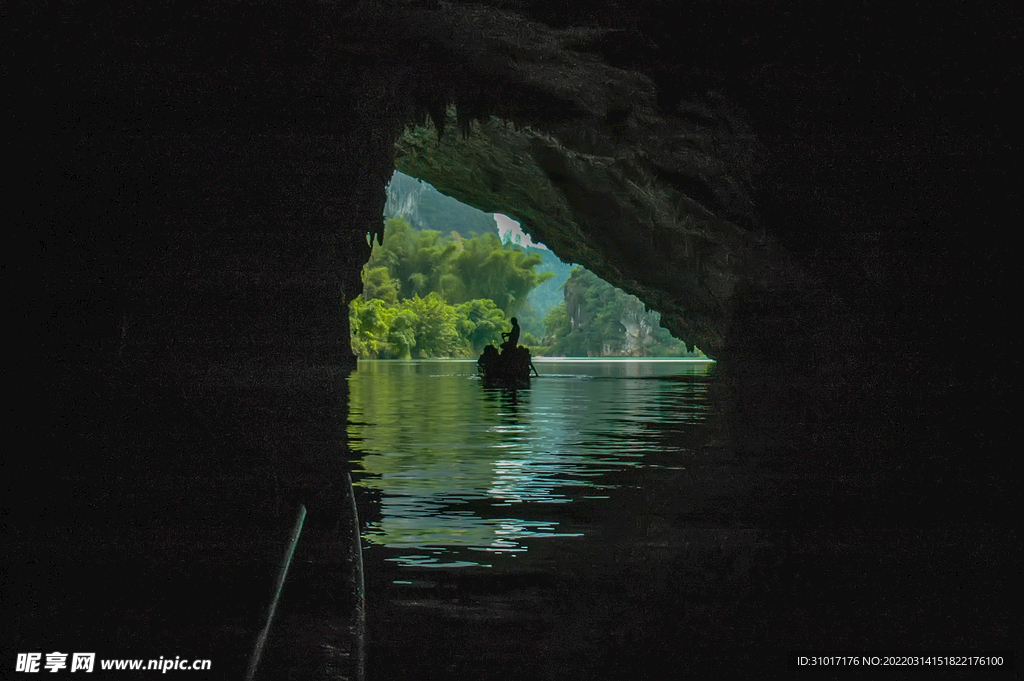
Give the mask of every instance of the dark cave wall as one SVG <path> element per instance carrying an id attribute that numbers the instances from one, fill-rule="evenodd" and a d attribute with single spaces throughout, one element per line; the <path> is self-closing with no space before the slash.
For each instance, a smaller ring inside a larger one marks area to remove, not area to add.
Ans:
<path id="1" fill-rule="evenodd" d="M 359 83 L 334 82 L 340 93 L 326 93 L 329 83 L 309 76 L 316 62 L 303 50 L 269 59 L 263 53 L 278 35 L 252 18 L 221 38 L 223 55 L 210 63 L 192 51 L 211 47 L 201 34 L 185 44 L 173 44 L 178 35 L 162 36 L 173 45 L 142 44 L 108 26 L 63 49 L 51 62 L 45 54 L 29 64 L 14 122 L 19 133 L 13 143 L 25 168 L 19 191 L 32 198 L 23 225 L 37 232 L 25 244 L 38 249 L 41 278 L 48 282 L 40 301 L 52 310 L 56 353 L 108 365 L 146 361 L 169 367 L 196 361 L 215 362 L 262 356 L 270 363 L 299 358 L 347 362 L 347 315 L 335 303 L 361 287 L 356 271 L 368 252 L 364 230 L 381 214 L 382 188 L 389 175 L 393 133 L 378 113 L 354 110 L 353 99 L 372 107 L 372 96 L 358 92 Z M 99 42 L 108 43 L 109 53 L 94 49 Z M 246 34 L 256 24 L 263 34 Z M 327 117 L 328 97 L 335 103 Z"/>
<path id="2" fill-rule="evenodd" d="M 393 171 L 393 144 L 409 111 L 392 97 L 404 76 L 359 54 L 340 54 L 327 66 L 309 14 L 284 12 L 280 17 L 227 12 L 209 25 L 148 27 L 139 16 L 119 25 L 100 9 L 78 7 L 65 19 L 77 29 L 55 48 L 41 39 L 53 24 L 28 19 L 6 44 L 20 59 L 5 62 L 15 85 L 6 145 L 19 172 L 15 185 L 17 245 L 11 316 L 21 321 L 9 377 L 22 391 L 15 428 L 16 452 L 9 460 L 11 486 L 29 489 L 45 512 L 19 511 L 13 525 L 26 531 L 40 523 L 119 527 L 118 509 L 135 509 L 140 527 L 161 527 L 152 517 L 189 517 L 189 507 L 206 508 L 196 477 L 207 479 L 223 503 L 217 517 L 233 518 L 243 526 L 279 507 L 305 501 L 312 515 L 335 512 L 338 478 L 323 472 L 344 459 L 345 374 L 356 365 L 349 344 L 347 302 L 361 291 L 360 269 L 370 253 L 366 232 L 380 228 L 385 186 Z M 40 413 L 49 415 L 42 429 L 32 425 Z M 275 488 L 279 502 L 260 497 Z"/>
<path id="3" fill-rule="evenodd" d="M 17 238 L 10 261 L 14 276 L 10 315 L 19 322 L 7 376 L 18 392 L 5 471 L 10 500 L 28 497 L 32 503 L 13 505 L 4 523 L 17 559 L 9 577 L 19 624 L 10 645 L 24 650 L 46 645 L 138 646 L 158 638 L 180 650 L 215 649 L 221 669 L 243 669 L 280 556 L 279 535 L 302 503 L 309 510 L 302 540 L 319 577 L 289 576 L 291 587 L 343 619 L 349 617 L 347 594 L 317 592 L 317 580 L 348 580 L 344 559 L 331 552 L 350 517 L 345 438 L 348 372 L 356 365 L 349 347 L 347 302 L 361 291 L 360 270 L 370 251 L 366 233 L 380 228 L 387 182 L 393 171 L 393 143 L 410 111 L 392 92 L 403 90 L 403 73 L 357 52 L 326 58 L 322 40 L 333 27 L 341 37 L 360 28 L 315 25 L 319 15 L 267 7 L 206 8 L 201 19 L 146 14 L 123 17 L 110 7 L 78 6 L 47 17 L 17 17 L 3 29 L 4 70 L 13 93 L 6 111 L 4 148 L 19 171 L 13 189 Z M 305 656 L 307 665 L 331 656 L 318 649 Z M 302 637 L 303 625 L 280 629 Z M 348 653 L 338 636 L 335 657 Z M 159 607 L 158 619 L 139 614 Z"/>
<path id="4" fill-rule="evenodd" d="M 701 80 L 701 64 L 724 56 L 714 49 L 680 74 L 668 68 L 664 46 L 654 49 L 633 32 L 551 31 L 522 23 L 475 5 L 452 10 L 364 5 L 356 14 L 343 5 L 202 5 L 193 13 L 172 4 L 137 16 L 107 6 L 66 8 L 50 16 L 13 12 L 5 42 L 5 75 L 13 85 L 6 145 L 17 169 L 17 291 L 11 306 L 30 342 L 12 371 L 44 409 L 55 406 L 69 431 L 82 431 L 98 380 L 168 385 L 188 398 L 211 389 L 201 378 L 217 367 L 352 366 L 345 303 L 360 290 L 358 271 L 369 252 L 365 233 L 379 229 L 384 186 L 394 166 L 393 144 L 408 123 L 446 122 L 446 105 L 456 103 L 460 127 L 493 114 L 560 138 L 572 152 L 611 156 L 615 144 L 647 149 L 647 174 L 712 215 L 710 222 L 747 236 L 765 234 L 781 248 L 746 273 L 724 258 L 729 290 L 695 331 L 718 343 L 735 426 L 763 444 L 785 439 L 791 423 L 860 417 L 852 406 L 875 386 L 862 375 L 898 341 L 917 364 L 914 386 L 942 383 L 931 355 L 940 345 L 918 329 L 949 319 L 930 280 L 937 275 L 961 284 L 955 308 L 966 312 L 973 276 L 983 273 L 988 250 L 960 274 L 948 240 L 968 214 L 944 187 L 965 181 L 993 206 L 1007 179 L 994 176 L 1009 154 L 999 146 L 983 180 L 972 171 L 986 163 L 985 147 L 967 142 L 965 154 L 908 151 L 935 148 L 967 124 L 942 120 L 943 111 L 908 112 L 875 91 L 859 106 L 854 95 L 837 104 L 826 96 L 844 85 L 834 78 L 813 100 L 789 62 L 769 61 L 754 71 L 741 59 Z M 712 173 L 675 173 L 654 135 L 659 117 L 717 133 L 693 140 L 697 162 Z M 658 307 L 673 303 L 671 258 L 647 269 L 667 282 L 650 287 L 623 260 L 608 268 L 609 278 L 640 293 Z M 886 171 L 871 167 L 872 197 L 859 192 L 866 160 L 875 154 Z M 741 102 L 737 127 L 713 111 L 722 102 Z M 593 258 L 616 249 L 615 233 L 587 245 Z M 653 82 L 609 67 L 604 60 L 647 71 Z M 273 442 L 280 420 L 257 426 Z M 338 387 L 325 378 L 314 389 L 327 396 Z M 684 305 L 666 315 L 686 327 Z M 869 209 L 877 196 L 900 210 Z M 907 247 L 905 235 L 924 232 L 930 237 Z M 263 397 L 233 396 L 257 409 Z M 287 397 L 267 408 L 284 415 Z M 891 104 L 882 117 L 873 116 L 879 101 Z M 561 190 L 568 198 L 586 177 Z M 886 173 L 903 178 L 886 189 Z M 745 138 L 730 147 L 729 133 Z M 939 255 L 928 245 L 942 238 Z"/>

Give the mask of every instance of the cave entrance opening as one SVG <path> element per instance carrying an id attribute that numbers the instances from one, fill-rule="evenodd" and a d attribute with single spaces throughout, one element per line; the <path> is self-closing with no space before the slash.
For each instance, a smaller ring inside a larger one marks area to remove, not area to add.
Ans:
<path id="1" fill-rule="evenodd" d="M 704 357 L 699 349 L 690 350 L 661 326 L 659 312 L 648 310 L 642 301 L 606 282 L 582 266 L 565 262 L 543 244 L 534 242 L 518 221 L 500 213 L 486 213 L 444 194 L 429 184 L 396 170 L 387 187 L 383 238 L 372 243 L 373 251 L 362 272 L 363 293 L 349 304 L 352 350 L 363 359 L 475 358 L 487 344 L 499 344 L 513 317 L 517 318 L 523 333 L 520 341 L 538 356 L 579 357 Z"/>

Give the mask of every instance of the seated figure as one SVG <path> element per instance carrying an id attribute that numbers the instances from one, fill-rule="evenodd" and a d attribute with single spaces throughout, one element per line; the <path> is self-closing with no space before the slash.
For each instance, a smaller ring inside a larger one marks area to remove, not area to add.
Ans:
<path id="1" fill-rule="evenodd" d="M 520 329 L 517 318 L 513 317 L 510 319 L 512 326 L 509 332 L 500 334 L 505 341 L 501 346 L 503 351 L 509 348 L 515 349 L 518 345 L 520 334 Z"/>

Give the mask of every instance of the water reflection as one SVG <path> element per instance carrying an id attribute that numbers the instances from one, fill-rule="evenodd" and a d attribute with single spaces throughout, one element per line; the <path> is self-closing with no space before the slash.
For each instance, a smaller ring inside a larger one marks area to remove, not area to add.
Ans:
<path id="1" fill-rule="evenodd" d="M 672 433 L 704 419 L 707 363 L 625 361 L 537 362 L 542 375 L 528 390 L 510 391 L 484 388 L 477 379 L 473 361 L 362 362 L 350 379 L 350 443 L 358 457 L 356 482 L 368 507 L 365 539 L 394 553 L 389 559 L 405 566 L 450 567 L 490 564 L 489 555 L 526 552 L 530 539 L 580 536 L 568 526 L 560 505 L 576 502 L 597 503 L 615 493 L 617 472 L 644 465 L 645 455 L 673 448 Z"/>

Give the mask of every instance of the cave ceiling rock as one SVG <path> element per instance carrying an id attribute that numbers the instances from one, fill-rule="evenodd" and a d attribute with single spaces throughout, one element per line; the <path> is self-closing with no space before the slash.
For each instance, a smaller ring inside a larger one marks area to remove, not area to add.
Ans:
<path id="1" fill-rule="evenodd" d="M 421 14 L 416 42 L 427 47 L 432 59 L 455 65 L 428 93 L 419 92 L 419 108 L 430 120 L 407 128 L 396 144 L 396 168 L 434 185 L 438 190 L 487 212 L 502 212 L 520 221 L 533 238 L 546 244 L 565 261 L 578 262 L 662 313 L 665 324 L 674 334 L 714 356 L 721 344 L 735 290 L 741 283 L 768 286 L 779 251 L 757 227 L 757 216 L 750 187 L 758 153 L 753 135 L 724 97 L 710 96 L 701 101 L 681 101 L 671 113 L 660 110 L 654 84 L 645 75 L 611 66 L 587 47 L 609 31 L 589 28 L 556 29 L 490 8 L 465 6 Z M 437 111 L 439 100 L 449 104 L 443 115 Z M 444 134 L 458 128 L 463 134 Z"/>

